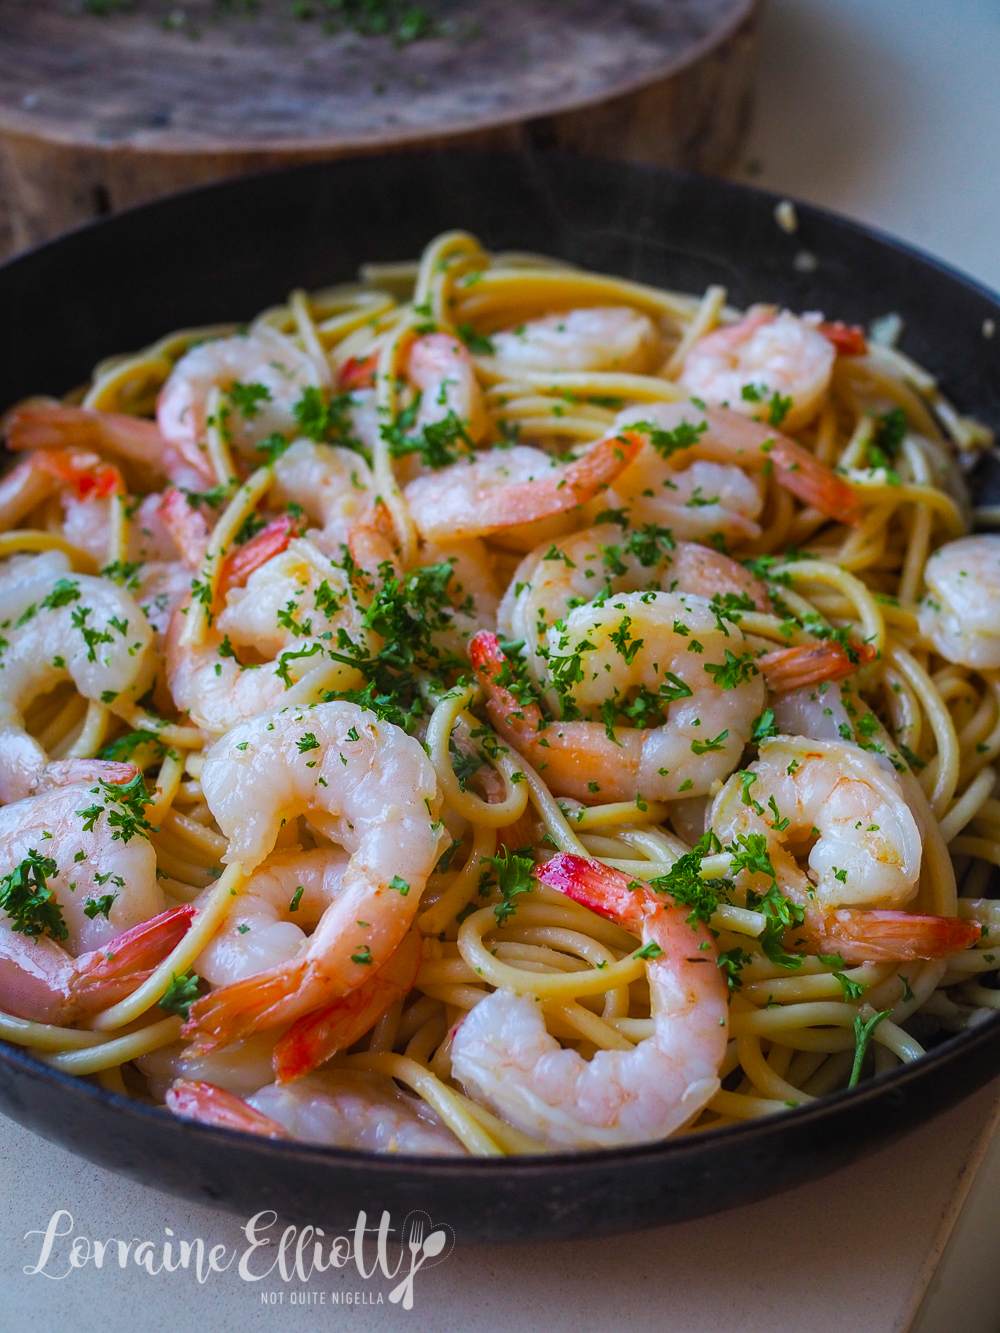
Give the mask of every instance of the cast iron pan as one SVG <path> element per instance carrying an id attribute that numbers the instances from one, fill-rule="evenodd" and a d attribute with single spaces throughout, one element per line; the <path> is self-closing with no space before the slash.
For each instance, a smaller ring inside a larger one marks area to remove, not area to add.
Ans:
<path id="1" fill-rule="evenodd" d="M 999 299 L 951 270 L 893 241 L 810 207 L 798 207 L 799 230 L 790 237 L 774 224 L 775 197 L 740 185 L 644 167 L 563 157 L 452 151 L 321 164 L 223 183 L 99 222 L 16 259 L 0 269 L 0 305 L 7 344 L 0 356 L 0 408 L 29 394 L 65 391 L 85 379 L 98 358 L 145 345 L 172 328 L 250 317 L 298 286 L 313 288 L 352 277 L 363 260 L 413 258 L 429 238 L 446 228 L 468 228 L 492 248 L 532 249 L 559 255 L 587 267 L 693 292 L 720 281 L 738 306 L 764 299 L 858 323 L 895 310 L 905 319 L 902 347 L 933 371 L 959 407 L 1000 428 L 998 344 L 983 337 L 984 320 L 1000 321 Z M 151 1185 L 244 1215 L 272 1207 L 286 1218 L 340 1229 L 353 1224 L 359 1208 L 401 1216 L 417 1207 L 452 1225 L 461 1241 L 546 1240 L 614 1232 L 689 1219 L 765 1197 L 837 1169 L 910 1130 L 966 1097 L 1000 1071 L 1000 1016 L 944 1041 L 920 1061 L 785 1115 L 658 1145 L 589 1153 L 496 1161 L 403 1159 L 269 1141 L 188 1123 L 48 1069 L 16 1048 L 0 1046 L 0 1109 L 26 1126 L 103 1165 Z M 1000 493 L 999 477 L 978 479 L 978 498 Z M 819 261 L 810 273 L 793 263 L 803 249 Z"/>

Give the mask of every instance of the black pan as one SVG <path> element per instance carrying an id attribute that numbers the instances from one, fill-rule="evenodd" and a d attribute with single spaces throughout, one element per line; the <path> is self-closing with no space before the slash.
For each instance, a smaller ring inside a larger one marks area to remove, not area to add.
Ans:
<path id="1" fill-rule="evenodd" d="M 999 344 L 984 337 L 984 321 L 1000 322 L 999 298 L 942 265 L 871 231 L 807 206 L 798 206 L 799 228 L 789 236 L 774 221 L 776 197 L 748 187 L 651 168 L 562 157 L 453 151 L 312 165 L 209 187 L 99 222 L 16 259 L 0 269 L 0 307 L 7 342 L 0 357 L 0 407 L 32 393 L 64 392 L 85 379 L 98 358 L 146 344 L 173 328 L 253 316 L 297 286 L 313 288 L 352 277 L 363 260 L 411 258 L 437 231 L 467 227 L 492 248 L 530 249 L 560 255 L 583 266 L 692 292 L 723 282 L 737 305 L 764 299 L 858 323 L 895 311 L 906 321 L 901 347 L 934 372 L 959 407 L 1000 428 Z M 783 1115 L 667 1143 L 619 1150 L 505 1161 L 401 1159 L 268 1141 L 189 1123 L 50 1070 L 17 1049 L 0 1045 L 0 1109 L 37 1132 L 134 1179 L 247 1216 L 267 1206 L 292 1219 L 340 1229 L 353 1224 L 359 1208 L 401 1216 L 415 1207 L 453 1225 L 461 1241 L 546 1240 L 614 1232 L 679 1221 L 747 1203 L 828 1173 L 904 1134 L 967 1096 L 1000 1072 L 1000 1015 L 945 1041 L 916 1063 Z M 977 499 L 1000 494 L 996 476 L 979 478 Z"/>

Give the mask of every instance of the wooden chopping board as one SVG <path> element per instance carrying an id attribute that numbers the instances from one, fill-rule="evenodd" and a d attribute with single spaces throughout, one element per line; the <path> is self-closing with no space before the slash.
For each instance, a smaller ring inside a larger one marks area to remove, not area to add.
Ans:
<path id="1" fill-rule="evenodd" d="M 437 28 L 431 36 L 406 43 L 342 28 L 325 0 L 125 0 L 37 0 L 0 0 L 0 256 L 116 208 L 197 183 L 277 164 L 378 150 L 446 143 L 552 146 L 720 172 L 733 165 L 748 119 L 758 0 L 427 0 Z"/>

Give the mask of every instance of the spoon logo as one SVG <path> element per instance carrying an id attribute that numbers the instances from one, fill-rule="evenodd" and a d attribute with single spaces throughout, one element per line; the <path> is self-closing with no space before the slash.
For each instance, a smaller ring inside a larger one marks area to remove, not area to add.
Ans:
<path id="1" fill-rule="evenodd" d="M 442 1262 L 450 1255 L 455 1243 L 454 1232 L 447 1224 L 432 1224 L 428 1214 L 421 1212 L 411 1212 L 405 1220 L 402 1229 L 404 1244 L 404 1255 L 408 1250 L 410 1258 L 409 1271 L 404 1278 L 389 1294 L 389 1301 L 407 1310 L 413 1309 L 413 1286 L 416 1273 L 425 1266 L 432 1267 Z"/>

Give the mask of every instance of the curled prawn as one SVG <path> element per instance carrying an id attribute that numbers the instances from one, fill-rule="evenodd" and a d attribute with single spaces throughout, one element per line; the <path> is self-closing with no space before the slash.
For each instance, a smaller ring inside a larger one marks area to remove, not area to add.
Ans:
<path id="1" fill-rule="evenodd" d="M 930 556 L 924 570 L 927 591 L 921 600 L 919 619 L 921 633 L 946 660 L 976 669 L 995 669 L 1000 667 L 1000 534 L 974 534 L 945 544 Z"/>
<path id="2" fill-rule="evenodd" d="M 588 1063 L 574 1050 L 562 1048 L 546 1030 L 541 1008 L 532 997 L 498 989 L 481 1002 L 460 1022 L 452 1041 L 452 1072 L 473 1097 L 487 1102 L 515 1126 L 555 1147 L 594 1148 L 662 1140 L 692 1119 L 719 1090 L 719 1072 L 726 1049 L 728 1025 L 728 990 L 718 966 L 714 939 L 703 924 L 689 924 L 689 909 L 601 864 L 560 853 L 537 872 L 541 882 L 641 936 L 649 955 L 647 965 L 654 1033 L 630 1051 L 598 1050 Z"/>
<path id="3" fill-rule="evenodd" d="M 346 572 L 305 539 L 291 536 L 296 527 L 290 518 L 278 519 L 229 556 L 220 573 L 219 587 L 221 606 L 201 643 L 190 644 L 184 635 L 186 606 L 175 610 L 166 639 L 166 676 L 174 703 L 210 734 L 220 735 L 243 720 L 278 707 L 289 690 L 311 672 L 320 674 L 324 689 L 339 681 L 344 688 L 353 688 L 359 679 L 354 669 L 330 662 L 325 646 L 341 627 L 359 641 L 366 641 L 353 585 Z"/>
<path id="4" fill-rule="evenodd" d="M 980 929 L 974 922 L 897 910 L 916 895 L 922 855 L 922 832 L 896 780 L 869 755 L 850 743 L 781 736 L 762 742 L 759 758 L 742 773 L 734 774 L 714 799 L 709 827 L 724 846 L 751 835 L 761 836 L 781 890 L 803 909 L 804 921 L 785 934 L 788 947 L 812 953 L 839 953 L 848 963 L 944 957 L 974 943 Z M 743 870 L 736 876 L 736 887 L 765 892 L 771 883 L 766 872 Z"/>
<path id="5" fill-rule="evenodd" d="M 370 469 L 362 456 L 351 449 L 299 439 L 278 457 L 274 466 L 275 481 L 270 498 L 275 505 L 298 504 L 319 527 L 309 532 L 310 540 L 328 555 L 336 555 L 348 538 L 351 528 L 368 517 L 373 506 L 374 482 Z"/>
<path id="6" fill-rule="evenodd" d="M 0 644 L 0 800 L 19 800 L 37 789 L 49 759 L 44 750 L 25 730 L 24 710 L 39 696 L 70 679 L 84 698 L 102 704 L 139 698 L 151 682 L 154 674 L 153 629 L 131 595 L 108 580 L 72 573 L 67 556 L 55 549 L 36 556 L 14 557 L 0 570 L 0 618 L 9 623 Z"/>
<path id="7" fill-rule="evenodd" d="M 691 395 L 713 405 L 728 405 L 731 409 L 751 416 L 768 411 L 766 399 L 789 399 L 782 423 L 791 431 L 806 426 L 820 408 L 828 390 L 836 353 L 833 343 L 817 327 L 817 322 L 771 306 L 755 305 L 737 322 L 722 326 L 696 340 L 688 352 L 678 382 Z"/>
<path id="8" fill-rule="evenodd" d="M 516 379 L 518 372 L 615 371 L 641 374 L 650 372 L 660 350 L 660 340 L 649 316 L 631 308 L 619 306 L 596 306 L 576 309 L 527 321 L 512 329 L 501 330 L 490 335 L 492 352 L 482 359 L 482 365 L 498 376 Z"/>
<path id="9" fill-rule="evenodd" d="M 131 993 L 183 937 L 195 912 L 189 905 L 164 912 L 165 900 L 156 877 L 156 853 L 141 833 L 124 840 L 109 821 L 109 810 L 115 811 L 115 793 L 136 774 L 133 766 L 88 761 L 67 767 L 63 776 L 74 781 L 0 809 L 0 874 L 19 877 L 44 912 L 40 934 L 5 912 L 0 915 L 0 1008 L 26 1019 L 63 1024 L 80 1020 Z M 96 785 L 79 779 L 91 777 Z"/>
<path id="10" fill-rule="evenodd" d="M 324 370 L 293 339 L 264 324 L 249 333 L 210 340 L 192 348 L 179 359 L 160 392 L 157 404 L 157 422 L 161 436 L 196 469 L 207 470 L 206 435 L 211 390 L 229 391 L 236 382 L 254 387 L 253 403 L 231 407 L 226 422 L 227 434 L 237 451 L 259 462 L 256 446 L 275 432 L 293 437 L 299 428 L 294 408 L 307 389 L 319 389 L 325 381 Z"/>
<path id="11" fill-rule="evenodd" d="M 397 948 L 411 925 L 428 876 L 436 860 L 441 827 L 436 818 L 440 800 L 434 771 L 418 741 L 354 704 L 334 702 L 259 716 L 235 728 L 206 755 L 201 780 L 207 803 L 230 844 L 227 858 L 252 871 L 272 849 L 282 824 L 304 813 L 319 832 L 345 848 L 350 855 L 341 890 L 321 917 L 304 950 L 293 959 L 211 993 L 193 1005 L 186 1033 L 193 1038 L 193 1054 L 203 1054 L 250 1032 L 281 1026 L 359 988 Z"/>
<path id="12" fill-rule="evenodd" d="M 732 603 L 745 609 L 767 610 L 767 588 L 742 565 L 712 549 L 686 541 L 673 542 L 671 535 L 653 527 L 633 529 L 624 524 L 607 522 L 540 545 L 519 564 L 500 605 L 497 620 L 500 631 L 511 642 L 524 641 L 530 672 L 541 688 L 548 688 L 549 630 L 564 621 L 573 608 L 600 599 L 606 604 L 611 594 L 658 591 L 694 594 L 708 600 L 716 598 L 720 608 Z"/>
<path id="13" fill-rule="evenodd" d="M 514 695 L 503 676 L 507 661 L 495 635 L 482 631 L 470 643 L 470 657 L 486 696 L 488 716 L 500 735 L 540 771 L 553 792 L 588 803 L 645 799 L 665 800 L 707 794 L 713 782 L 731 773 L 763 707 L 765 686 L 751 659 L 742 654 L 743 638 L 737 627 L 721 628 L 708 600 L 671 593 L 630 593 L 612 597 L 606 605 L 577 607 L 550 632 L 563 661 L 578 662 L 579 678 L 571 688 L 575 707 L 599 712 L 607 699 L 613 701 L 605 719 L 546 721 L 538 704 Z M 616 721 L 641 702 L 651 725 L 623 726 Z M 701 655 L 688 652 L 691 641 L 702 647 Z M 624 641 L 628 662 L 620 653 Z"/>

